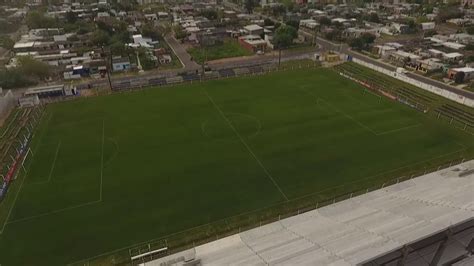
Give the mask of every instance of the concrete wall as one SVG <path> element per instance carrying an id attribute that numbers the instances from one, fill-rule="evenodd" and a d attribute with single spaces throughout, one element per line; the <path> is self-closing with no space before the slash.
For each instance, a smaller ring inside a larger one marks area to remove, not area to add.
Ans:
<path id="1" fill-rule="evenodd" d="M 437 87 L 429 84 L 424 83 L 406 76 L 406 75 L 385 69 L 367 62 L 361 60 L 353 57 L 352 61 L 381 73 L 388 75 L 392 77 L 410 84 L 438 95 L 470 107 L 474 107 L 474 100 L 465 97 L 456 93 L 451 92 Z"/>

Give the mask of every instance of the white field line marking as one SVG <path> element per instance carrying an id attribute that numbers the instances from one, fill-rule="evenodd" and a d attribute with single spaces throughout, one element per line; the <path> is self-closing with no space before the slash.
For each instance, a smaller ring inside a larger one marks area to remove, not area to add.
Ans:
<path id="1" fill-rule="evenodd" d="M 101 154 L 101 162 L 100 179 L 100 192 L 99 201 L 102 201 L 102 196 L 103 178 L 103 174 L 104 156 L 104 151 L 105 133 L 105 119 L 103 119 L 102 136 Z"/>
<path id="2" fill-rule="evenodd" d="M 30 172 L 26 171 L 25 175 L 15 196 L 14 200 L 6 218 L 3 225 L 1 230 L 0 231 L 0 235 L 3 233 L 7 224 L 13 209 L 15 207 L 18 196 L 20 193 L 25 180 L 26 180 L 29 173 Z M 44 111 L 38 121 L 37 126 L 40 124 L 43 119 L 45 111 Z M 37 144 L 35 147 L 35 154 L 36 152 L 36 151 L 39 147 L 41 145 Z M 52 111 L 51 114 L 46 122 L 47 123 L 49 123 L 50 119 L 52 116 Z M 5 200 L 1 202 L 5 202 Z"/>
<path id="3" fill-rule="evenodd" d="M 62 143 L 61 140 L 60 140 L 57 147 L 55 154 L 55 155 L 51 169 L 49 175 L 47 182 L 49 182 L 51 180 L 52 176 L 55 166 L 57 159 L 61 144 Z"/>
<path id="4" fill-rule="evenodd" d="M 315 95 L 309 91 L 303 88 L 299 88 L 314 97 L 316 98 L 317 102 L 321 101 L 325 103 L 335 110 L 359 125 L 373 134 L 377 136 L 389 134 L 408 129 L 420 126 L 423 124 L 417 124 L 403 127 L 379 133 L 373 130 L 369 127 L 364 124 L 351 116 L 343 111 L 339 109 L 327 101 Z"/>
<path id="5" fill-rule="evenodd" d="M 103 162 L 103 156 L 105 129 L 105 120 L 103 120 L 103 128 L 102 126 L 103 132 L 102 136 L 101 165 L 100 186 L 100 193 L 99 200 L 92 201 L 81 204 L 71 206 L 59 209 L 44 213 L 27 217 L 23 218 L 21 218 L 7 222 L 5 223 L 8 224 L 15 223 L 19 222 L 33 219 L 58 213 L 81 207 L 90 205 L 102 202 L 102 184 Z"/>
<path id="6" fill-rule="evenodd" d="M 23 218 L 21 218 L 7 222 L 7 224 L 11 224 L 29 220 L 46 216 L 54 214 L 59 213 L 70 210 L 82 207 L 98 203 L 102 202 L 100 200 L 96 200 L 94 201 L 93 201 L 77 205 L 70 206 L 65 208 L 59 209 L 44 213 L 27 217 Z"/>
<path id="7" fill-rule="evenodd" d="M 16 194 L 12 205 L 10 209 L 3 225 L 1 230 L 0 231 L 0 235 L 2 234 L 7 224 L 13 209 L 14 209 L 18 196 L 19 195 L 25 180 L 26 180 L 27 174 L 26 174 L 23 179 L 18 190 Z"/>
<path id="8" fill-rule="evenodd" d="M 320 101 L 324 102 L 325 104 L 329 106 L 337 112 L 341 114 L 347 118 L 351 120 L 357 124 L 361 127 L 365 129 L 375 135 L 377 135 L 377 133 L 373 130 L 364 124 L 360 122 L 351 116 L 347 114 L 330 103 L 322 98 L 315 95 L 309 91 L 303 88 L 299 88 L 308 94 L 316 98 L 317 104 L 319 100 Z"/>
<path id="9" fill-rule="evenodd" d="M 120 251 L 127 249 L 133 248 L 156 241 L 163 240 L 170 237 L 189 231 L 199 228 L 208 226 L 212 224 L 218 223 L 224 221 L 228 224 L 227 220 L 240 216 L 256 212 L 265 209 L 280 205 L 280 203 L 276 203 L 260 208 L 248 211 L 235 215 L 224 218 L 204 224 L 193 227 L 162 236 L 163 237 L 154 238 L 134 244 L 117 249 L 102 253 L 94 256 L 69 263 L 68 265 L 72 265 L 76 264 L 80 262 L 87 262 L 93 259 L 98 258 L 105 255 L 113 254 Z M 406 165 L 405 166 L 386 171 L 370 177 L 365 179 L 368 179 L 390 172 L 421 163 L 429 161 L 461 151 L 462 151 L 468 148 L 464 148 L 457 151 L 448 153 L 415 163 Z M 299 200 L 299 199 L 316 194 L 335 188 L 340 187 L 344 185 L 339 185 L 322 190 L 312 193 L 304 195 L 300 197 L 292 199 L 291 201 Z M 345 185 L 350 184 L 355 182 L 351 182 L 349 183 L 345 183 Z M 364 178 L 360 180 L 365 180 Z"/>
<path id="10" fill-rule="evenodd" d="M 409 129 L 421 126 L 422 124 L 419 123 L 419 124 L 410 125 L 410 126 L 403 127 L 396 129 L 385 131 L 386 132 L 377 133 L 378 136 L 383 135 L 399 132 L 400 131 Z"/>
<path id="11" fill-rule="evenodd" d="M 264 172 L 278 190 L 285 199 L 287 201 L 289 200 L 285 193 L 284 193 L 280 187 L 269 172 L 258 158 L 251 149 L 245 141 L 232 124 L 228 119 L 220 108 L 214 101 L 212 98 L 204 88 L 204 90 L 205 94 L 225 121 L 226 121 L 229 126 L 234 132 L 240 140 L 241 142 L 263 170 Z"/>
<path id="12" fill-rule="evenodd" d="M 55 156 L 53 160 L 52 167 L 51 167 L 49 175 L 47 180 L 43 181 L 35 182 L 27 184 L 29 185 L 35 185 L 49 183 L 51 180 L 52 176 L 55 166 L 55 164 L 57 160 L 57 158 L 62 141 L 60 140 L 57 147 L 55 154 Z"/>

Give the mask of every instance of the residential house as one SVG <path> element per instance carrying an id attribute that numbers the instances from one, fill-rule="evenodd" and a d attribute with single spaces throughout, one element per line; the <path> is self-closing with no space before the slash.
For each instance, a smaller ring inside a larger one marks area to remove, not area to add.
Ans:
<path id="1" fill-rule="evenodd" d="M 264 40 L 258 35 L 246 35 L 238 38 L 239 44 L 246 49 L 253 52 L 265 52 L 267 46 L 267 42 Z"/>
<path id="2" fill-rule="evenodd" d="M 127 71 L 128 70 L 131 68 L 131 64 L 129 58 L 123 57 L 119 57 L 117 58 L 113 58 L 112 61 L 112 70 L 115 72 Z"/>
<path id="3" fill-rule="evenodd" d="M 448 78 L 450 79 L 454 79 L 457 73 L 460 72 L 464 72 L 465 76 L 464 77 L 464 81 L 468 81 L 474 78 L 474 68 L 470 67 L 463 67 L 461 68 L 455 68 L 449 69 L 448 74 Z"/>
<path id="4" fill-rule="evenodd" d="M 250 25 L 248 25 L 244 27 L 244 30 L 247 35 L 255 35 L 259 36 L 263 34 L 264 32 L 264 28 L 258 25 L 254 24 Z"/>

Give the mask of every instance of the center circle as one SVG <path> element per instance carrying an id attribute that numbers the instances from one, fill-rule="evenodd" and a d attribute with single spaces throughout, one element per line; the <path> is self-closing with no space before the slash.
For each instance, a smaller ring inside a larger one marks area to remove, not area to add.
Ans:
<path id="1" fill-rule="evenodd" d="M 223 138 L 230 135 L 230 136 L 234 135 L 235 137 L 236 132 L 242 137 L 252 138 L 258 135 L 261 129 L 262 125 L 259 119 L 251 115 L 240 113 L 225 113 L 224 116 L 226 117 L 218 116 L 214 117 L 207 120 L 202 123 L 202 131 L 204 135 L 210 138 Z"/>

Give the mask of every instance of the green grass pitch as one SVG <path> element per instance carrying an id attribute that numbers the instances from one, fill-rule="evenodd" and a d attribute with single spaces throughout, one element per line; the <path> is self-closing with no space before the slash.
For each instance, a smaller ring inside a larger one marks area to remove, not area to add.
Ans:
<path id="1" fill-rule="evenodd" d="M 230 79 L 99 97 L 55 104 L 48 106 L 32 143 L 33 157 L 29 158 L 29 170 L 22 183 L 18 181 L 13 185 L 20 186 L 19 193 L 9 193 L 7 200 L 0 207 L 3 219 L 0 224 L 4 229 L 0 237 L 0 265 L 63 265 L 228 217 L 312 194 L 325 196 L 323 191 L 345 184 L 357 184 L 386 178 L 389 174 L 423 166 L 434 161 L 473 154 L 473 137 L 434 118 L 403 105 L 364 91 L 362 87 L 325 68 L 274 73 L 262 76 Z"/>

